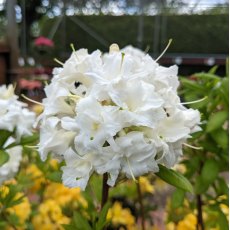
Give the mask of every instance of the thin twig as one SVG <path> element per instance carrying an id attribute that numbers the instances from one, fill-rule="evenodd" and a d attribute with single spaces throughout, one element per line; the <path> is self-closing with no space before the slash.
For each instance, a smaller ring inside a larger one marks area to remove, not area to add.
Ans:
<path id="1" fill-rule="evenodd" d="M 143 199 L 140 185 L 140 179 L 138 179 L 138 183 L 136 183 L 137 187 L 138 197 L 138 201 L 140 205 L 141 220 L 142 230 L 143 230 L 147 229 L 145 227 L 145 216 L 143 202 L 142 203 Z"/>
<path id="2" fill-rule="evenodd" d="M 101 208 L 102 209 L 108 200 L 109 189 L 109 185 L 107 183 L 108 178 L 108 174 L 106 173 L 104 173 L 103 176 L 102 193 Z"/>
<path id="3" fill-rule="evenodd" d="M 202 202 L 201 195 L 197 195 L 197 212 L 198 210 L 197 215 L 197 228 L 195 229 L 199 230 L 203 230 L 205 229 L 204 226 L 202 211 Z"/>

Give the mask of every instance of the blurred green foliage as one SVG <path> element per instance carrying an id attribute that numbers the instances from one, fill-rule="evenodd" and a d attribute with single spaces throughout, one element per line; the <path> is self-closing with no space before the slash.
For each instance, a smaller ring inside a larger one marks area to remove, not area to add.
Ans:
<path id="1" fill-rule="evenodd" d="M 58 54 L 71 51 L 69 44 L 74 43 L 76 49 L 87 47 L 90 51 L 97 49 L 104 51 L 108 51 L 108 45 L 115 42 L 119 44 L 120 48 L 130 44 L 137 47 L 138 22 L 139 16 L 77 16 L 65 17 L 60 24 L 54 37 L 55 47 L 55 54 Z M 221 15 L 171 15 L 159 16 L 164 18 L 166 25 L 164 35 L 161 26 L 159 33 L 162 36 L 158 45 L 158 52 L 162 51 L 162 47 L 165 47 L 167 42 L 171 38 L 173 39 L 174 45 L 169 48 L 168 53 L 219 53 L 228 54 L 228 14 L 223 14 Z M 149 53 L 153 52 L 153 40 L 155 28 L 155 23 L 156 17 L 152 16 L 144 16 L 144 24 L 143 45 L 142 50 L 148 47 L 150 48 Z M 43 17 L 40 21 L 41 35 L 48 37 L 59 19 L 58 17 L 51 19 L 47 17 Z M 73 22 L 72 19 L 78 19 L 91 30 L 109 43 L 103 45 Z"/>
<path id="2" fill-rule="evenodd" d="M 204 219 L 205 225 L 205 229 L 209 229 L 212 227 L 219 227 L 219 229 L 228 229 L 228 221 L 223 212 L 223 204 L 227 207 L 229 198 L 228 179 L 228 172 L 229 168 L 228 164 L 229 160 L 228 151 L 228 142 L 229 138 L 228 134 L 229 128 L 228 118 L 229 102 L 228 98 L 229 94 L 228 85 L 229 85 L 228 70 L 225 77 L 221 77 L 214 74 L 217 68 L 215 65 L 208 73 L 198 73 L 193 75 L 189 78 L 181 77 L 182 86 L 180 91 L 183 99 L 188 102 L 202 98 L 206 98 L 203 101 L 189 105 L 194 109 L 198 109 L 202 116 L 202 120 L 201 124 L 202 130 L 194 135 L 190 142 L 192 146 L 202 147 L 202 149 L 185 148 L 184 153 L 184 161 L 182 162 L 186 167 L 186 171 L 184 174 L 193 185 L 196 195 L 191 199 L 189 205 L 191 210 L 196 210 Z M 176 190 L 173 195 L 172 204 L 171 203 L 172 212 L 169 216 L 169 220 L 176 222 L 175 215 L 173 215 L 175 207 L 183 207 L 185 197 L 183 192 Z M 214 213 L 216 216 L 214 221 L 210 221 L 210 216 Z M 183 215 L 187 215 L 185 211 Z"/>

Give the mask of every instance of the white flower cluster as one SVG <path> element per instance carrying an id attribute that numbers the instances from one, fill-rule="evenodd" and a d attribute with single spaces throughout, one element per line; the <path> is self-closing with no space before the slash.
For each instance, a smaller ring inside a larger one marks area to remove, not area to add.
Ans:
<path id="1" fill-rule="evenodd" d="M 32 134 L 32 126 L 35 120 L 35 113 L 32 112 L 27 109 L 27 104 L 24 103 L 19 101 L 17 96 L 14 93 L 14 89 L 13 85 L 9 85 L 8 88 L 6 85 L 2 85 L 1 87 L 0 85 L 0 130 L 7 130 L 13 132 L 15 129 L 16 135 L 16 139 L 19 140 L 23 135 L 27 136 Z"/>
<path id="2" fill-rule="evenodd" d="M 18 96 L 15 95 L 13 85 L 6 86 L 5 84 L 0 87 L 0 132 L 4 130 L 10 131 L 14 134 L 8 138 L 2 147 L 4 148 L 11 144 L 20 140 L 22 136 L 32 135 L 32 126 L 35 120 L 35 113 L 31 112 L 26 108 L 27 104 L 18 101 Z M 20 146 L 4 149 L 9 155 L 9 160 L 4 164 L 0 168 L 0 185 L 4 181 L 9 179 L 13 177 L 18 170 L 22 156 L 22 147 Z"/>
<path id="3" fill-rule="evenodd" d="M 63 183 L 67 186 L 85 188 L 91 174 L 95 172 L 101 174 L 108 173 L 108 185 L 114 186 L 119 173 L 125 174 L 129 179 L 150 172 L 157 172 L 159 162 L 171 168 L 182 154 L 182 145 L 191 134 L 199 129 L 200 115 L 197 110 L 188 109 L 182 105 L 177 94 L 177 90 L 179 83 L 177 75 L 177 66 L 166 68 L 159 65 L 147 54 L 135 51 L 130 48 L 120 51 L 117 45 L 113 44 L 110 48 L 110 53 L 102 55 L 98 50 L 91 54 L 85 49 L 81 49 L 72 53 L 71 57 L 64 63 L 62 68 L 55 68 L 52 83 L 45 87 L 46 97 L 43 101 L 44 111 L 41 116 L 39 153 L 44 161 L 50 152 L 54 158 L 66 161 L 63 167 Z"/>

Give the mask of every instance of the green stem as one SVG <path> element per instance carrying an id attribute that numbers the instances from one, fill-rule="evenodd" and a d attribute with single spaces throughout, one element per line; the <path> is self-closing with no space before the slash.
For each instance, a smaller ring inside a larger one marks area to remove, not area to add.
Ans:
<path id="1" fill-rule="evenodd" d="M 108 178 L 108 174 L 107 173 L 103 174 L 103 176 L 102 195 L 101 205 L 101 209 L 102 209 L 108 200 L 109 190 L 109 185 L 107 183 Z"/>
<path id="2" fill-rule="evenodd" d="M 197 228 L 195 229 L 200 230 L 204 230 L 204 225 L 202 211 L 202 202 L 201 195 L 197 195 Z"/>
<path id="3" fill-rule="evenodd" d="M 145 216 L 143 202 L 142 203 L 143 199 L 141 189 L 140 182 L 139 178 L 137 184 L 136 182 L 138 195 L 138 200 L 140 207 L 141 218 L 141 222 L 142 230 L 143 230 L 147 229 L 145 227 Z"/>

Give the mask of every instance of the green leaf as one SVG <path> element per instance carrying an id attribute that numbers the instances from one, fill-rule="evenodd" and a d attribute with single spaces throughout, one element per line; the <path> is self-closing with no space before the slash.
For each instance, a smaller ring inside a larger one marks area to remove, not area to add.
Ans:
<path id="1" fill-rule="evenodd" d="M 212 67 L 208 72 L 210 74 L 215 74 L 218 68 L 218 65 L 216 65 Z"/>
<path id="2" fill-rule="evenodd" d="M 203 73 L 199 73 L 193 74 L 196 76 L 194 77 L 206 79 L 218 80 L 219 82 L 220 79 L 221 78 L 216 75 L 215 74 L 202 72 Z"/>
<path id="3" fill-rule="evenodd" d="M 11 148 L 20 144 L 21 145 L 23 146 L 34 143 L 34 142 L 38 141 L 39 137 L 39 135 L 40 134 L 36 133 L 30 136 L 23 136 L 20 141 L 19 143 L 13 143 L 7 146 L 5 149 Z"/>
<path id="4" fill-rule="evenodd" d="M 7 225 L 7 222 L 5 221 L 1 221 L 0 224 L 0 229 L 5 229 Z"/>
<path id="5" fill-rule="evenodd" d="M 80 214 L 76 212 L 75 211 L 73 219 L 75 227 L 76 230 L 78 229 L 81 230 L 93 230 L 89 223 L 88 222 L 87 218 L 86 220 L 85 217 Z"/>
<path id="6" fill-rule="evenodd" d="M 158 175 L 157 176 L 166 182 L 176 187 L 192 193 L 193 193 L 193 188 L 191 184 L 183 175 L 178 172 L 175 171 L 171 169 L 169 169 L 162 165 L 159 165 L 159 172 L 154 174 Z"/>
<path id="7" fill-rule="evenodd" d="M 59 182 L 57 183 L 61 182 L 62 174 L 62 172 L 58 171 L 54 171 L 56 172 L 52 172 L 47 175 L 47 178 L 52 181 L 55 182 Z"/>
<path id="8" fill-rule="evenodd" d="M 111 205 L 110 203 L 106 203 L 102 209 L 99 215 L 99 217 L 98 221 L 96 225 L 96 230 L 100 230 L 103 229 L 106 224 L 107 221 L 106 220 L 107 214 L 109 209 Z"/>
<path id="9" fill-rule="evenodd" d="M 36 140 L 37 142 L 39 138 L 39 134 L 37 133 L 34 134 L 30 136 L 25 136 L 21 138 L 20 143 L 22 145 L 24 145 L 36 142 Z"/>
<path id="10" fill-rule="evenodd" d="M 172 204 L 172 208 L 177 208 L 181 206 L 182 206 L 184 199 L 185 195 L 185 191 L 180 189 L 176 189 L 173 194 L 172 197 L 172 201 L 171 199 Z"/>
<path id="11" fill-rule="evenodd" d="M 229 78 L 226 78 L 226 77 L 222 79 L 220 90 L 223 92 L 223 96 L 224 94 L 227 98 L 227 102 L 228 100 L 229 96 L 228 98 L 229 92 L 229 86 L 228 88 L 229 84 Z"/>
<path id="12" fill-rule="evenodd" d="M 6 163 L 9 159 L 9 155 L 6 151 L 0 150 L 0 166 L 1 166 Z"/>
<path id="13" fill-rule="evenodd" d="M 211 132 L 221 127 L 227 119 L 228 117 L 228 112 L 226 111 L 219 111 L 219 112 L 212 114 L 209 119 L 207 125 L 206 130 L 207 132 Z"/>
<path id="14" fill-rule="evenodd" d="M 228 221 L 224 213 L 220 210 L 219 209 L 218 222 L 219 226 L 221 230 L 229 230 L 229 226 Z"/>
<path id="15" fill-rule="evenodd" d="M 220 129 L 214 131 L 216 132 L 211 133 L 212 138 L 213 138 L 218 145 L 220 147 L 224 149 L 224 150 L 227 149 L 228 149 L 228 143 L 229 141 L 228 132 L 222 128 Z"/>
<path id="16" fill-rule="evenodd" d="M 185 87 L 189 89 L 194 90 L 198 92 L 204 92 L 204 90 L 203 86 L 202 86 L 198 84 L 196 84 L 198 83 L 184 78 L 181 78 L 181 82 L 183 83 L 183 87 Z"/>
<path id="17" fill-rule="evenodd" d="M 18 226 L 20 224 L 19 217 L 15 214 L 13 213 L 8 216 L 7 217 L 8 222 L 12 225 L 14 226 Z"/>
<path id="18" fill-rule="evenodd" d="M 61 225 L 63 226 L 65 230 L 76 230 L 76 227 L 75 226 L 70 224 L 70 225 L 65 224 Z"/>
<path id="19" fill-rule="evenodd" d="M 227 197 L 229 193 L 229 189 L 228 186 L 226 182 L 223 178 L 218 178 L 218 181 L 217 192 L 219 196 L 222 195 L 227 195 Z"/>
<path id="20" fill-rule="evenodd" d="M 209 185 L 210 184 L 206 183 L 205 182 L 201 176 L 197 176 L 196 179 L 195 184 L 194 188 L 195 186 L 195 193 L 197 194 L 201 194 L 207 191 L 207 190 L 209 186 Z"/>
<path id="21" fill-rule="evenodd" d="M 3 147 L 3 146 L 8 138 L 12 135 L 12 132 L 11 132 L 7 130 L 0 130 L 0 148 Z"/>
<path id="22" fill-rule="evenodd" d="M 202 166 L 201 176 L 202 178 L 205 183 L 210 184 L 214 182 L 218 175 L 219 171 L 218 163 L 213 159 L 208 159 L 204 164 L 203 168 Z"/>

